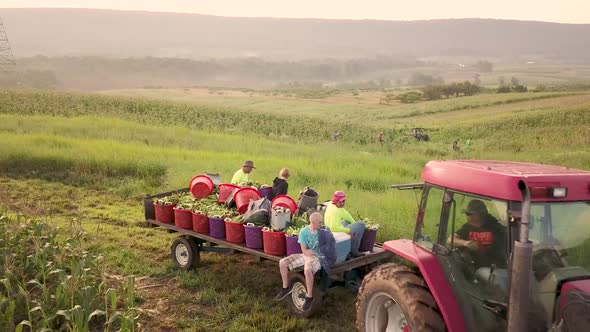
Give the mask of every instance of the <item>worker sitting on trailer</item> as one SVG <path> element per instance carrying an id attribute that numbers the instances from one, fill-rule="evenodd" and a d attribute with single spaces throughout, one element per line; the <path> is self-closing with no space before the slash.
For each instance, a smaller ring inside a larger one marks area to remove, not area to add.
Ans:
<path id="1" fill-rule="evenodd" d="M 353 257 L 360 256 L 364 254 L 364 253 L 359 252 L 360 243 L 365 230 L 365 224 L 361 221 L 356 222 L 349 212 L 344 209 L 344 207 L 346 200 L 346 195 L 342 190 L 334 192 L 331 204 L 327 208 L 324 216 L 325 218 L 325 224 L 330 228 L 332 232 L 343 232 L 351 235 L 351 253 Z"/>
<path id="2" fill-rule="evenodd" d="M 310 217 L 310 224 L 301 230 L 298 237 L 298 241 L 301 246 L 303 254 L 293 254 L 280 260 L 279 264 L 282 281 L 282 288 L 275 298 L 275 302 L 283 299 L 292 292 L 292 285 L 289 285 L 289 280 L 288 275 L 290 270 L 296 269 L 302 266 L 304 267 L 304 273 L 306 284 L 306 294 L 305 301 L 302 308 L 305 312 L 310 309 L 313 302 L 313 296 L 314 276 L 322 267 L 320 259 L 321 254 L 319 240 L 319 233 L 322 226 L 323 219 L 320 213 L 315 212 Z"/>
<path id="3" fill-rule="evenodd" d="M 249 160 L 245 161 L 241 169 L 237 170 L 234 174 L 231 180 L 231 184 L 238 185 L 245 183 L 250 182 L 250 174 L 253 168 L 254 169 L 255 169 L 253 161 Z"/>

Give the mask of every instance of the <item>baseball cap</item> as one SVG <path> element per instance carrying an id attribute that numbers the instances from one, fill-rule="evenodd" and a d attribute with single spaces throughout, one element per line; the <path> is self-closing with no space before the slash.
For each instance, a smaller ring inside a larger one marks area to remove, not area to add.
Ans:
<path id="1" fill-rule="evenodd" d="M 335 191 L 333 195 L 332 202 L 333 203 L 337 203 L 342 202 L 346 200 L 346 196 L 344 192 L 342 191 Z"/>

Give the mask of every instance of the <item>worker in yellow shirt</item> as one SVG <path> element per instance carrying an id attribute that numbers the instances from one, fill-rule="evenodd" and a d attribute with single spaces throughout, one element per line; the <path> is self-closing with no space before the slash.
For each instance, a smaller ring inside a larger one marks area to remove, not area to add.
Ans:
<path id="1" fill-rule="evenodd" d="M 333 193 L 332 203 L 327 207 L 324 218 L 324 224 L 329 227 L 332 232 L 344 232 L 351 235 L 351 254 L 354 256 L 359 256 L 363 254 L 359 252 L 360 243 L 365 230 L 365 225 L 363 221 L 356 222 L 349 212 L 344 209 L 344 207 L 346 200 L 346 194 L 342 191 L 337 191 Z"/>
<path id="2" fill-rule="evenodd" d="M 231 180 L 231 184 L 239 185 L 243 183 L 250 182 L 250 176 L 249 176 L 253 168 L 254 169 L 255 169 L 253 161 L 249 160 L 248 160 L 246 161 L 245 161 L 241 169 L 237 170 L 234 174 Z"/>

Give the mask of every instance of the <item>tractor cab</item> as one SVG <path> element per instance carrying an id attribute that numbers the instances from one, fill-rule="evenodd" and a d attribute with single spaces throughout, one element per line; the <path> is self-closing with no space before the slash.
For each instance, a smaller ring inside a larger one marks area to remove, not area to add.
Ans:
<path id="1" fill-rule="evenodd" d="M 571 303 L 581 299 L 574 294 L 590 290 L 590 173 L 560 167 L 510 162 L 472 161 L 434 161 L 427 164 L 423 172 L 424 187 L 413 240 L 417 246 L 435 256 L 458 304 L 467 330 L 498 331 L 507 330 L 511 285 L 515 276 L 527 280 L 530 290 L 525 292 L 529 308 L 518 314 L 527 321 L 529 331 L 544 331 L 560 323 L 565 325 L 570 314 L 570 326 L 580 319 L 579 312 Z M 516 243 L 524 234 L 532 250 L 529 266 L 512 267 Z M 530 201 L 525 205 L 517 183 L 524 184 L 530 191 Z"/>

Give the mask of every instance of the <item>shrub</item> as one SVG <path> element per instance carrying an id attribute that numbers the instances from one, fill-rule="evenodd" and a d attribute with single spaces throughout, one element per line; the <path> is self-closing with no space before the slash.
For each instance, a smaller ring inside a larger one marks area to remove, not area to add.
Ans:
<path id="1" fill-rule="evenodd" d="M 422 95 L 420 92 L 414 91 L 410 91 L 400 94 L 397 98 L 403 103 L 413 103 L 418 101 L 422 99 Z"/>

